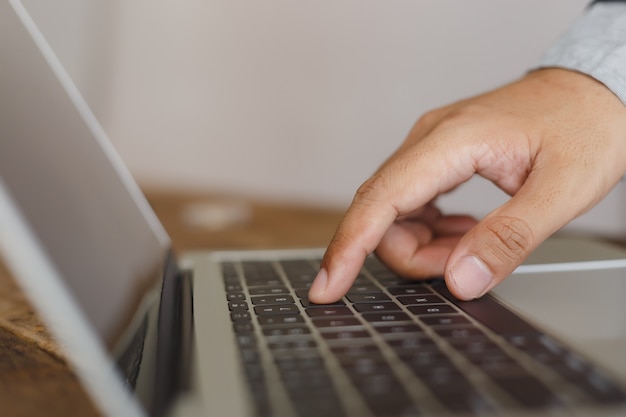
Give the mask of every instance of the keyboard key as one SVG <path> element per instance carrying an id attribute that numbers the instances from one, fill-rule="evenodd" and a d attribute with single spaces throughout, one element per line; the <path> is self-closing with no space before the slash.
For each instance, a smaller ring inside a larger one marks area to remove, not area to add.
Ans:
<path id="1" fill-rule="evenodd" d="M 478 358 L 490 355 L 494 355 L 503 353 L 502 348 L 492 341 L 487 339 L 472 340 L 454 339 L 449 339 L 448 342 L 456 349 L 470 359 L 475 357 Z"/>
<path id="2" fill-rule="evenodd" d="M 250 295 L 254 296 L 255 295 L 281 295 L 288 294 L 289 290 L 283 286 L 263 286 L 259 287 L 249 288 Z"/>
<path id="3" fill-rule="evenodd" d="M 255 306 L 254 309 L 255 313 L 260 316 L 267 315 L 272 315 L 295 314 L 299 313 L 298 307 L 294 304 L 285 304 L 281 305 L 277 305 Z"/>
<path id="4" fill-rule="evenodd" d="M 395 349 L 398 350 L 403 349 L 408 350 L 421 349 L 436 345 L 435 344 L 434 340 L 428 337 L 421 335 L 413 335 L 402 338 L 396 339 L 386 339 L 387 343 Z"/>
<path id="5" fill-rule="evenodd" d="M 346 357 L 350 358 L 359 357 L 374 353 L 379 353 L 380 351 L 377 345 L 372 343 L 370 344 L 339 344 L 330 346 L 331 351 L 336 354 L 338 358 L 341 362 L 341 357 Z M 382 354 L 378 356 L 382 358 Z"/>
<path id="6" fill-rule="evenodd" d="M 235 284 L 241 282 L 235 268 L 234 264 L 231 262 L 222 262 L 221 266 L 221 270 L 223 278 L 224 283 L 228 284 L 230 283 Z"/>
<path id="7" fill-rule="evenodd" d="M 387 364 L 387 359 L 383 355 L 381 351 L 377 350 L 362 352 L 361 353 L 347 354 L 337 355 L 337 359 L 343 367 L 362 366 L 369 366 L 366 364 Z M 361 345 L 363 346 L 372 346 L 367 344 Z M 347 345 L 338 345 L 341 346 L 349 346 Z M 357 346 L 362 346 L 360 345 L 354 344 Z M 332 347 L 337 345 L 331 345 Z"/>
<path id="8" fill-rule="evenodd" d="M 328 304 L 316 304 L 309 301 L 308 298 L 302 298 L 300 301 L 303 307 L 316 307 L 337 306 L 344 306 L 346 305 L 344 301 L 340 300 L 336 302 Z"/>
<path id="9" fill-rule="evenodd" d="M 445 300 L 441 297 L 437 295 L 431 294 L 426 294 L 424 295 L 415 295 L 407 296 L 409 295 L 398 296 L 397 299 L 399 302 L 405 305 L 412 305 L 435 304 L 445 304 Z"/>
<path id="10" fill-rule="evenodd" d="M 414 367 L 411 369 L 433 390 L 440 393 L 447 392 L 451 393 L 452 392 L 457 393 L 471 388 L 471 384 L 464 374 L 449 360 L 447 361 L 439 361 L 438 365 L 419 367 L 421 368 Z"/>
<path id="11" fill-rule="evenodd" d="M 450 360 L 436 345 L 428 346 L 428 349 L 412 350 L 396 350 L 396 352 L 401 359 L 411 368 L 419 371 L 423 369 L 427 369 L 449 363 Z"/>
<path id="12" fill-rule="evenodd" d="M 228 292 L 233 292 L 242 291 L 243 289 L 243 287 L 238 283 L 227 283 L 229 284 L 225 284 L 225 290 Z"/>
<path id="13" fill-rule="evenodd" d="M 283 361 L 296 360 L 298 361 L 306 359 L 311 359 L 320 358 L 320 355 L 318 349 L 278 349 L 271 351 L 273 357 L 275 361 Z"/>
<path id="14" fill-rule="evenodd" d="M 395 378 L 392 370 L 389 364 L 384 359 L 378 360 L 375 358 L 367 358 L 363 357 L 350 361 L 344 358 L 342 363 L 340 364 L 348 376 L 355 384 L 359 384 L 364 378 L 373 377 L 378 377 L 387 376 L 391 378 Z"/>
<path id="15" fill-rule="evenodd" d="M 391 301 L 390 297 L 385 294 L 381 292 L 380 293 L 348 294 L 346 297 L 350 302 L 355 303 L 376 302 L 387 301 Z"/>
<path id="16" fill-rule="evenodd" d="M 386 326 L 378 325 L 374 327 L 378 332 L 384 336 L 403 336 L 409 334 L 423 333 L 424 331 L 421 327 L 416 324 L 401 324 L 397 325 L 384 325 Z"/>
<path id="17" fill-rule="evenodd" d="M 426 316 L 419 318 L 423 323 L 430 326 L 444 326 L 462 324 L 469 324 L 470 322 L 468 319 L 460 314 L 450 314 L 448 315 Z"/>
<path id="18" fill-rule="evenodd" d="M 351 317 L 338 317 L 334 318 L 326 317 L 313 317 L 312 320 L 315 326 L 319 328 L 333 328 L 340 327 L 357 326 L 361 326 L 361 322 L 357 318 Z"/>
<path id="19" fill-rule="evenodd" d="M 271 278 L 273 277 L 260 277 L 262 278 L 247 279 L 247 285 L 252 288 L 255 287 L 280 286 L 284 285 L 281 278 L 277 277 Z"/>
<path id="20" fill-rule="evenodd" d="M 248 304 L 244 301 L 236 301 L 232 302 L 228 302 L 228 306 L 231 311 L 244 311 L 248 310 Z"/>
<path id="21" fill-rule="evenodd" d="M 410 317 L 406 313 L 400 312 L 366 312 L 361 315 L 366 320 L 370 322 L 394 322 L 411 321 Z"/>
<path id="22" fill-rule="evenodd" d="M 430 281 L 428 280 L 420 280 L 404 278 L 394 274 L 389 274 L 387 275 L 377 275 L 376 277 L 378 281 L 382 283 L 386 286 L 392 286 L 407 285 L 411 286 L 415 285 L 418 286 L 422 286 Z"/>
<path id="23" fill-rule="evenodd" d="M 235 339 L 237 343 L 240 347 L 247 347 L 254 346 L 258 343 L 257 342 L 255 335 L 252 333 L 243 333 L 241 334 L 237 334 L 235 338 Z"/>
<path id="24" fill-rule="evenodd" d="M 400 383 L 392 372 L 387 372 L 387 373 L 367 375 L 359 374 L 352 374 L 354 384 L 365 397 L 387 395 L 392 395 L 397 390 L 401 390 L 403 389 Z"/>
<path id="25" fill-rule="evenodd" d="M 376 285 L 369 283 L 364 284 L 356 284 L 352 286 L 348 292 L 348 295 L 359 294 L 384 294 L 382 290 Z"/>
<path id="26" fill-rule="evenodd" d="M 380 302 L 376 303 L 356 303 L 352 306 L 359 312 L 368 312 L 391 311 L 401 311 L 401 308 L 393 302 Z"/>
<path id="27" fill-rule="evenodd" d="M 290 357 L 283 357 L 275 357 L 274 361 L 281 372 L 291 370 L 300 372 L 312 369 L 319 369 L 325 366 L 320 356 L 310 357 L 302 357 L 298 358 Z"/>
<path id="28" fill-rule="evenodd" d="M 252 332 L 254 331 L 254 327 L 252 323 L 250 322 L 245 322 L 243 323 L 234 323 L 233 327 L 235 332 L 238 333 L 243 333 Z"/>
<path id="29" fill-rule="evenodd" d="M 232 322 L 244 322 L 251 321 L 251 316 L 249 312 L 245 311 L 234 311 L 230 314 Z"/>
<path id="30" fill-rule="evenodd" d="M 262 277 L 273 277 L 278 276 L 271 262 L 263 261 L 243 261 L 242 264 L 245 279 L 252 279 Z"/>
<path id="31" fill-rule="evenodd" d="M 523 376 L 528 374 L 528 371 L 512 358 L 506 354 L 501 353 L 499 354 L 495 353 L 483 356 L 471 356 L 467 358 L 488 375 L 493 378 L 506 378 Z"/>
<path id="32" fill-rule="evenodd" d="M 255 305 L 264 305 L 283 304 L 287 304 L 294 303 L 293 298 L 289 295 L 266 295 L 264 296 L 257 296 L 251 297 L 251 302 Z"/>
<path id="33" fill-rule="evenodd" d="M 365 330 L 342 330 L 340 331 L 326 331 L 321 333 L 323 338 L 329 341 L 348 341 L 352 342 L 356 339 L 371 338 L 371 335 Z"/>
<path id="34" fill-rule="evenodd" d="M 291 350 L 306 349 L 311 349 L 317 346 L 316 342 L 311 338 L 306 339 L 288 340 L 280 340 L 272 341 L 267 344 L 270 349 L 287 349 Z"/>
<path id="35" fill-rule="evenodd" d="M 229 292 L 226 294 L 228 302 L 229 301 L 245 301 L 246 299 L 246 297 L 244 293 L 238 292 Z"/>
<path id="36" fill-rule="evenodd" d="M 419 285 L 415 286 L 395 286 L 387 288 L 390 293 L 397 296 L 402 295 L 420 295 L 433 294 L 432 290 L 425 286 Z"/>
<path id="37" fill-rule="evenodd" d="M 419 305 L 417 306 L 408 306 L 407 308 L 413 313 L 418 316 L 427 315 L 443 314 L 456 313 L 456 310 L 452 306 L 448 305 Z"/>
<path id="38" fill-rule="evenodd" d="M 260 382 L 264 379 L 265 373 L 261 364 L 257 363 L 249 362 L 251 363 L 246 363 L 244 370 L 246 377 L 256 382 Z"/>
<path id="39" fill-rule="evenodd" d="M 299 315 L 276 315 L 272 316 L 257 316 L 260 326 L 267 326 L 288 324 L 303 323 L 304 319 Z"/>
<path id="40" fill-rule="evenodd" d="M 311 285 L 307 286 L 301 285 L 299 287 L 294 289 L 294 293 L 295 292 L 297 297 L 302 299 L 303 298 L 307 298 L 310 286 Z"/>
<path id="41" fill-rule="evenodd" d="M 242 360 L 246 366 L 252 364 L 260 364 L 260 356 L 257 349 L 255 347 L 249 348 L 251 347 L 240 347 L 240 355 Z"/>
<path id="42" fill-rule="evenodd" d="M 461 340 L 461 341 L 474 340 L 478 339 L 481 340 L 489 340 L 483 331 L 475 327 L 465 327 L 455 328 L 445 327 L 435 328 L 436 333 L 443 338 L 456 341 Z"/>
<path id="43" fill-rule="evenodd" d="M 335 307 L 325 306 L 327 307 L 308 307 L 305 309 L 307 313 L 310 317 L 329 317 L 350 316 L 354 314 L 349 308 L 341 306 Z"/>
<path id="44" fill-rule="evenodd" d="M 538 348 L 545 349 L 549 349 L 541 342 L 541 335 L 533 334 L 513 334 L 505 336 L 505 338 L 510 344 L 519 348 L 525 351 Z M 554 352 L 559 354 L 560 352 Z"/>
<path id="45" fill-rule="evenodd" d="M 282 261 L 281 264 L 289 281 L 293 283 L 304 282 L 312 282 L 317 274 L 317 269 L 307 260 L 295 260 L 291 261 Z"/>
<path id="46" fill-rule="evenodd" d="M 287 327 L 265 328 L 263 330 L 263 334 L 267 336 L 298 336 L 306 334 L 310 334 L 310 329 L 304 325 Z"/>
<path id="47" fill-rule="evenodd" d="M 324 367 L 312 368 L 304 370 L 280 370 L 282 380 L 288 385 L 288 389 L 301 388 L 307 388 L 314 389 L 320 387 L 325 387 L 329 385 L 330 381 L 328 373 Z"/>

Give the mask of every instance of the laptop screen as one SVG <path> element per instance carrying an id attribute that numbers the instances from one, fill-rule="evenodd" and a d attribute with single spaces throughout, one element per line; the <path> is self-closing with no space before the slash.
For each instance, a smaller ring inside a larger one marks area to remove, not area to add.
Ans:
<path id="1" fill-rule="evenodd" d="M 0 68 L 0 183 L 28 227 L 33 238 L 66 287 L 99 335 L 111 346 L 133 313 L 145 289 L 157 286 L 170 244 L 167 236 L 144 198 L 107 140 L 104 132 L 31 19 L 25 14 L 18 18 L 7 2 L 3 2 L 0 14 L 0 54 L 3 58 Z M 3 230 L 6 246 L 11 245 L 10 239 Z M 42 283 L 48 277 L 41 276 Z"/>

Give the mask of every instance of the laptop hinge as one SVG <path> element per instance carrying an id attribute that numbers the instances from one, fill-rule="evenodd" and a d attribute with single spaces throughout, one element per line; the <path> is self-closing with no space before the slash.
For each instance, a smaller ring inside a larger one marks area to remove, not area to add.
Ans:
<path id="1" fill-rule="evenodd" d="M 158 326 L 157 348 L 156 352 L 157 360 L 154 394 L 150 408 L 150 415 L 156 417 L 164 416 L 177 395 L 189 388 L 190 384 L 190 368 L 193 333 L 193 304 L 191 271 L 182 271 L 178 269 L 172 257 L 168 271 L 164 279 L 159 313 Z"/>

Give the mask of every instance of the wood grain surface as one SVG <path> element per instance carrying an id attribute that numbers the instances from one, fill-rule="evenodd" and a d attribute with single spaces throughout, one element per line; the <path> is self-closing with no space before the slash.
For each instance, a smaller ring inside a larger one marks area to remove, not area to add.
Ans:
<path id="1" fill-rule="evenodd" d="M 147 192 L 148 199 L 170 236 L 176 251 L 203 249 L 238 249 L 320 247 L 327 244 L 342 216 L 341 211 L 248 200 L 240 197 L 156 192 Z M 99 415 L 66 362 L 64 354 L 57 346 L 43 323 L 4 266 L 0 262 L 0 416 L 26 417 L 31 416 L 95 416 Z"/>

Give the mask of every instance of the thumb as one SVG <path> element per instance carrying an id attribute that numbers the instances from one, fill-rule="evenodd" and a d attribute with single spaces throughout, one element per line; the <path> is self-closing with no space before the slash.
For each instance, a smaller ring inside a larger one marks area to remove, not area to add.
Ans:
<path id="1" fill-rule="evenodd" d="M 448 260 L 446 267 L 445 277 L 448 288 L 459 299 L 468 300 L 479 298 L 507 277 L 515 268 L 521 264 L 530 253 L 540 242 L 524 219 L 500 215 L 487 217 L 466 234 Z"/>
<path id="2" fill-rule="evenodd" d="M 521 188 L 515 196 L 502 206 L 495 210 L 476 225 L 462 238 L 448 258 L 445 269 L 445 280 L 450 291 L 459 299 L 468 300 L 479 298 L 511 274 L 540 243 L 586 209 L 587 204 L 572 195 L 563 195 L 562 191 L 556 197 L 554 187 L 546 184 L 556 184 L 545 180 L 535 187 L 528 183 Z"/>

